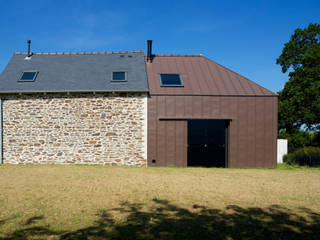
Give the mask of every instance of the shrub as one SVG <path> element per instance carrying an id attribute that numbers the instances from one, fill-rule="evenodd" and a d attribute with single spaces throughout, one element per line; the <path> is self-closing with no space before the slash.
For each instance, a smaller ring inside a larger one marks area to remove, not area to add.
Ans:
<path id="1" fill-rule="evenodd" d="M 311 146 L 318 147 L 320 147 L 320 132 L 313 132 L 311 135 Z"/>
<path id="2" fill-rule="evenodd" d="M 291 153 L 287 154 L 283 157 L 283 161 L 288 164 L 293 165 L 297 165 L 295 164 L 302 165 L 316 166 L 320 165 L 320 148 L 316 147 L 303 147 L 305 148 L 300 148 Z"/>
<path id="3" fill-rule="evenodd" d="M 279 138 L 286 139 L 288 140 L 288 152 L 290 153 L 300 148 L 303 148 L 307 146 L 311 146 L 311 144 L 312 140 L 311 135 L 308 131 L 304 131 L 300 129 L 294 129 L 292 133 L 287 133 L 286 131 L 282 130 L 279 131 Z"/>

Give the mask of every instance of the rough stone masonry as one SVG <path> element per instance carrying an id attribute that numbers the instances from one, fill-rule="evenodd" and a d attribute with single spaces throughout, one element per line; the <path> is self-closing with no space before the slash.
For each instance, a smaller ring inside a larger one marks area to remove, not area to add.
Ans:
<path id="1" fill-rule="evenodd" d="M 67 94 L 53 93 L 48 95 L 40 94 L 8 95 L 3 98 L 3 163 L 20 164 L 34 163 L 47 164 L 90 164 L 113 165 L 134 165 L 143 166 L 147 164 L 147 93 L 101 93 L 97 94 L 89 93 Z"/>

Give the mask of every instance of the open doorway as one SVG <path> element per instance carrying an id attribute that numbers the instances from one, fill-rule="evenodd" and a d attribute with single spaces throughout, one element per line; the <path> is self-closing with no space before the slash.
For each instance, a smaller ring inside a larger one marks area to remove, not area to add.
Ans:
<path id="1" fill-rule="evenodd" d="M 188 166 L 216 167 L 228 167 L 228 130 L 229 120 L 188 120 Z"/>

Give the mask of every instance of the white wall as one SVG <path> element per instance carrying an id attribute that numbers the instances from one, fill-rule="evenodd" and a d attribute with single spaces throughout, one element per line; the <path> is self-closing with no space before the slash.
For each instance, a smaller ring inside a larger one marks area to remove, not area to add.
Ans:
<path id="1" fill-rule="evenodd" d="M 277 139 L 277 163 L 283 163 L 283 157 L 286 153 L 287 155 L 288 149 L 288 143 L 287 139 Z"/>

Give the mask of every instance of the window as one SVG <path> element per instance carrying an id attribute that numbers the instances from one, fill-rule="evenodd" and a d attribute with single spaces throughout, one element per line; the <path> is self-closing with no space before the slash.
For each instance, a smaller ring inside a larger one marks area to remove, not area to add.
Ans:
<path id="1" fill-rule="evenodd" d="M 112 81 L 127 81 L 127 77 L 126 74 L 127 76 L 126 72 L 112 72 Z"/>
<path id="2" fill-rule="evenodd" d="M 19 81 L 24 82 L 30 82 L 35 81 L 36 78 L 38 73 L 37 71 L 24 71 L 21 76 L 19 80 Z"/>
<path id="3" fill-rule="evenodd" d="M 183 86 L 183 83 L 180 74 L 160 74 L 160 80 L 161 86 Z"/>

